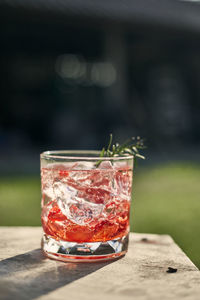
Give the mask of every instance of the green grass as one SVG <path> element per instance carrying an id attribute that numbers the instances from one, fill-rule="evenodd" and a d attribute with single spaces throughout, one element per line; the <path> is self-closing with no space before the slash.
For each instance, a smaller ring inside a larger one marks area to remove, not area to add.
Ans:
<path id="1" fill-rule="evenodd" d="M 38 178 L 34 177 L 20 177 L 18 178 L 14 177 L 0 178 L 0 225 L 9 226 L 28 226 L 41 225 L 40 220 L 40 198 L 41 200 L 40 191 L 40 180 L 38 175 Z"/>
<path id="2" fill-rule="evenodd" d="M 137 168 L 134 175 L 133 188 L 133 201 L 131 219 L 131 229 L 136 232 L 170 234 L 179 245 L 200 269 L 200 258 L 199 254 L 200 246 L 200 185 L 200 165 L 174 163 L 166 165 L 156 165 L 155 167 L 141 168 Z M 9 177 L 0 179 L 0 225 L 8 226 L 13 225 L 40 225 L 40 181 L 39 177 Z"/>

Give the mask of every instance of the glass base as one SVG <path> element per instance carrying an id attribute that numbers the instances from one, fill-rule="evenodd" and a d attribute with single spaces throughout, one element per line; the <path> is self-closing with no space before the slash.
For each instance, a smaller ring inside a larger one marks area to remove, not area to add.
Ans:
<path id="1" fill-rule="evenodd" d="M 56 240 L 51 237 L 44 234 L 42 240 L 42 248 L 45 254 L 50 258 L 62 261 L 69 262 L 89 262 L 107 260 L 113 259 L 122 256 L 127 252 L 128 246 L 128 235 L 118 239 L 110 240 L 105 242 L 83 243 L 69 242 L 61 240 Z"/>

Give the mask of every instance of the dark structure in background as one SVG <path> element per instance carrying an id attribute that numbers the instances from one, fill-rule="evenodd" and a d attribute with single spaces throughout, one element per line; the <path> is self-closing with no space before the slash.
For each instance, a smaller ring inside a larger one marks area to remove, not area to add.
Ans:
<path id="1" fill-rule="evenodd" d="M 8 166 L 7 161 L 25 166 L 30 166 L 30 158 L 35 159 L 42 150 L 60 148 L 100 149 L 106 142 L 110 131 L 121 140 L 134 135 L 146 136 L 151 151 L 162 151 L 162 149 L 186 149 L 188 144 L 196 147 L 200 141 L 200 24 L 200 4 L 173 0 L 101 1 L 94 0 L 52 1 L 37 0 L 27 1 L 5 1 L 0 2 L 1 41 L 0 54 L 0 75 L 1 97 L 0 124 L 0 153 L 3 157 L 0 171 L 5 171 Z"/>

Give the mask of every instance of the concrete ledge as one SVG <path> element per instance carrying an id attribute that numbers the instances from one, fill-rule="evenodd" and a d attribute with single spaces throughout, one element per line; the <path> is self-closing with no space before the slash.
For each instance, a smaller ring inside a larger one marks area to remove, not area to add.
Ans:
<path id="1" fill-rule="evenodd" d="M 40 240 L 42 232 L 41 228 L 37 227 L 0 227 L 1 244 L 0 253 L 0 299 L 43 299 L 47 300 L 60 299 L 79 299 L 83 300 L 122 299 L 189 299 L 193 300 L 200 299 L 200 272 L 190 260 L 174 242 L 170 236 L 166 235 L 142 234 L 135 233 L 130 235 L 129 251 L 125 257 L 116 261 L 99 263 L 64 263 L 51 260 L 44 257 L 40 249 Z M 167 273 L 168 267 L 178 270 L 174 273 Z"/>

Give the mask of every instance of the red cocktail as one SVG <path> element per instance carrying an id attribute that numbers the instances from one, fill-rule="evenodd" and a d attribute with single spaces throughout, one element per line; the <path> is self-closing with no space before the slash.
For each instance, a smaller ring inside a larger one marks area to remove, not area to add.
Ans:
<path id="1" fill-rule="evenodd" d="M 43 249 L 48 256 L 63 260 L 69 260 L 74 259 L 78 260 L 107 259 L 115 257 L 124 254 L 127 250 L 129 227 L 129 217 L 131 196 L 132 180 L 133 156 L 126 156 L 109 159 L 107 158 L 99 158 L 98 153 L 94 152 L 71 153 L 67 152 L 46 152 L 41 155 L 42 202 L 42 223 L 44 232 L 43 243 Z"/>

